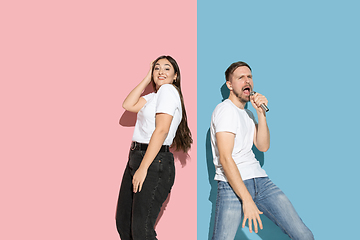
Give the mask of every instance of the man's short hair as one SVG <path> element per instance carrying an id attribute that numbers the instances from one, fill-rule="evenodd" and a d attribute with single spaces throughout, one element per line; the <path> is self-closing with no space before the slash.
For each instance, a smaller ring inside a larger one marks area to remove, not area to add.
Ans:
<path id="1" fill-rule="evenodd" d="M 252 71 L 250 67 L 247 63 L 240 61 L 233 63 L 229 66 L 225 72 L 225 77 L 227 82 L 228 80 L 229 82 L 231 74 L 239 67 L 244 66 L 248 67 L 250 70 L 251 71 Z"/>

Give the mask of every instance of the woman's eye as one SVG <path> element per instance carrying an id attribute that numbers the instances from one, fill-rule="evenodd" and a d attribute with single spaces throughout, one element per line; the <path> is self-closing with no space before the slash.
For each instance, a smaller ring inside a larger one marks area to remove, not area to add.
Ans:
<path id="1" fill-rule="evenodd" d="M 171 69 L 169 68 L 164 69 L 168 71 Z"/>
<path id="2" fill-rule="evenodd" d="M 157 67 L 155 67 L 154 70 L 159 70 L 159 68 Z"/>

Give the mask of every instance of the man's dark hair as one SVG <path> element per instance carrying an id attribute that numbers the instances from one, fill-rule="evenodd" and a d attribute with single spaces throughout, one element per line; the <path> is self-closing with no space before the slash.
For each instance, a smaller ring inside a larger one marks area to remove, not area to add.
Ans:
<path id="1" fill-rule="evenodd" d="M 228 81 L 230 80 L 230 76 L 238 67 L 245 66 L 249 68 L 250 70 L 251 71 L 252 71 L 250 67 L 247 63 L 240 61 L 233 63 L 229 66 L 225 72 L 225 77 L 227 82 Z"/>

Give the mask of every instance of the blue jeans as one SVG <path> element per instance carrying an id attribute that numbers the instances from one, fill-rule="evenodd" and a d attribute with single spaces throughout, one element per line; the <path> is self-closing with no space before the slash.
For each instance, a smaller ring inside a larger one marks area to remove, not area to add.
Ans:
<path id="1" fill-rule="evenodd" d="M 293 240 L 313 240 L 314 238 L 313 234 L 305 225 L 284 193 L 267 177 L 266 177 L 245 180 L 244 183 L 258 208 L 266 216 L 278 226 L 286 234 Z M 218 181 L 218 189 L 216 207 L 214 229 L 212 240 L 233 240 L 243 217 L 243 212 L 241 200 L 235 193 L 228 182 Z"/>
<path id="2" fill-rule="evenodd" d="M 131 150 L 129 156 L 129 160 L 124 173 L 120 189 L 116 217 L 116 221 L 117 229 L 122 240 L 156 240 L 156 233 L 154 227 L 157 218 L 160 212 L 162 205 L 166 199 L 173 185 L 175 176 L 175 170 L 173 154 L 170 152 L 159 152 L 149 167 L 148 172 L 140 192 L 133 193 L 132 177 L 140 165 L 146 151 L 135 150 Z"/>

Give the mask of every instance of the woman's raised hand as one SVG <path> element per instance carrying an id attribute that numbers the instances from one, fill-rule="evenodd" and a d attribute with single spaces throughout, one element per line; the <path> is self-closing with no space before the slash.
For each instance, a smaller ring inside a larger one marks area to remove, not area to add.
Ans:
<path id="1" fill-rule="evenodd" d="M 136 113 L 140 111 L 141 108 L 145 105 L 146 101 L 144 98 L 141 98 L 141 95 L 146 88 L 151 82 L 152 74 L 152 67 L 154 62 L 153 60 L 150 64 L 150 68 L 147 74 L 143 80 L 131 91 L 125 99 L 122 106 L 125 110 Z"/>
<path id="2" fill-rule="evenodd" d="M 150 64 L 150 68 L 145 78 L 143 79 L 147 81 L 147 84 L 150 84 L 152 75 L 152 71 L 154 62 L 153 60 Z"/>

